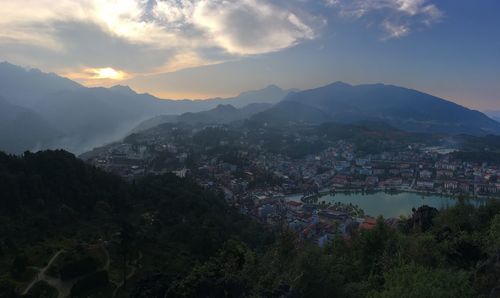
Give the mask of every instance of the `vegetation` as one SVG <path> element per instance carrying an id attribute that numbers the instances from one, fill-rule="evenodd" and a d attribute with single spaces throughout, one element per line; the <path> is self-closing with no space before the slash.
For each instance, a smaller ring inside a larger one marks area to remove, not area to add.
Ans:
<path id="1" fill-rule="evenodd" d="M 50 267 L 45 274 L 74 282 L 71 294 L 76 297 L 109 297 L 116 293 L 121 297 L 408 297 L 490 297 L 500 285 L 500 202 L 492 202 L 479 208 L 463 203 L 442 211 L 419 208 L 411 218 L 401 221 L 399 227 L 388 226 L 381 218 L 373 229 L 356 232 L 348 238 L 337 234 L 324 249 L 298 238 L 295 234 L 284 231 L 275 233 L 227 207 L 221 195 L 206 191 L 190 181 L 170 175 L 149 177 L 128 183 L 85 164 L 65 151 L 47 151 L 36 153 L 27 153 L 19 157 L 0 154 L 0 297 L 16 297 L 26 288 L 33 276 L 30 269 Z M 39 281 L 28 293 L 28 297 L 54 297 L 57 289 Z"/>

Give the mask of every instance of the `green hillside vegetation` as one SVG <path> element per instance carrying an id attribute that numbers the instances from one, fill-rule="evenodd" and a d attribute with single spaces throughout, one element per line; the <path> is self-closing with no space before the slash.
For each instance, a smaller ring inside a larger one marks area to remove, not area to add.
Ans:
<path id="1" fill-rule="evenodd" d="M 500 202 L 494 201 L 477 208 L 463 202 L 447 210 L 427 212 L 426 208 L 417 209 L 412 217 L 401 221 L 397 227 L 389 227 L 381 218 L 374 229 L 357 232 L 347 239 L 338 235 L 325 248 L 319 248 L 316 244 L 300 241 L 295 235 L 284 230 L 272 230 L 228 207 L 220 194 L 203 189 L 193 182 L 170 175 L 149 177 L 130 183 L 91 167 L 65 151 L 47 151 L 27 154 L 17 157 L 0 154 L 0 297 L 17 297 L 24 291 L 40 270 L 64 284 L 72 284 L 66 293 L 75 297 L 467 297 L 493 297 L 500 287 Z M 55 297 L 56 288 L 40 280 L 31 287 L 26 297 Z"/>

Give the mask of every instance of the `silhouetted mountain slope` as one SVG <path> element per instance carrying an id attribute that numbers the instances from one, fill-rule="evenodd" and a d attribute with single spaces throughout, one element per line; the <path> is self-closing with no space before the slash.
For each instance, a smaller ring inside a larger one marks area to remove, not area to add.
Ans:
<path id="1" fill-rule="evenodd" d="M 55 128 L 39 115 L 29 109 L 14 105 L 9 103 L 0 97 L 0 150 L 16 153 L 20 153 L 28 149 L 35 149 L 41 147 L 50 143 L 61 135 Z"/>
<path id="2" fill-rule="evenodd" d="M 177 122 L 181 122 L 193 124 L 204 123 L 228 123 L 243 120 L 257 113 L 261 112 L 270 108 L 271 104 L 262 104 L 251 104 L 242 108 L 238 109 L 231 105 L 219 105 L 215 108 L 208 111 L 201 112 L 197 113 L 187 113 L 183 114 L 178 117 Z"/>
<path id="3" fill-rule="evenodd" d="M 379 120 L 404 130 L 420 132 L 433 132 L 457 134 L 462 133 L 477 134 L 500 133 L 500 124 L 481 113 L 431 95 L 414 90 L 388 85 L 378 84 L 353 86 L 338 82 L 323 87 L 289 94 L 283 101 L 264 114 L 255 115 L 256 119 L 272 121 L 273 116 L 279 119 L 293 121 L 318 118 L 314 122 L 334 121 L 347 123 L 351 123 L 364 120 Z M 309 108 L 307 117 L 298 116 L 293 110 L 305 110 L 304 105 Z M 293 104 L 302 106 L 293 108 Z M 313 115 L 316 110 L 316 117 Z"/>
<path id="4" fill-rule="evenodd" d="M 61 132 L 61 138 L 49 144 L 41 144 L 42 148 L 62 148 L 78 153 L 88 150 L 95 146 L 121 138 L 139 123 L 149 118 L 161 115 L 176 115 L 188 112 L 195 113 L 212 109 L 221 104 L 233 104 L 240 107 L 253 103 L 279 102 L 289 92 L 273 85 L 261 90 L 246 92 L 238 96 L 227 99 L 218 98 L 205 100 L 162 100 L 148 94 L 139 94 L 126 86 L 117 86 L 110 88 L 87 88 L 68 79 L 34 69 L 30 70 L 7 63 L 0 63 L 0 96 L 4 96 L 12 104 L 30 109 L 48 121 Z M 39 143 L 38 139 L 29 139 L 32 135 L 23 136 L 28 142 L 19 144 L 21 151 L 33 149 L 32 144 Z"/>
<path id="5" fill-rule="evenodd" d="M 267 110 L 257 114 L 250 119 L 253 121 L 267 122 L 274 123 L 278 123 L 282 124 L 290 122 L 298 123 L 302 122 L 316 124 L 330 121 L 330 115 L 319 109 L 299 102 L 288 102 L 284 101 Z"/>
<path id="6" fill-rule="evenodd" d="M 131 131 L 135 133 L 146 130 L 165 123 L 172 123 L 181 122 L 191 124 L 221 124 L 244 120 L 258 113 L 265 111 L 271 107 L 271 104 L 261 103 L 254 103 L 238 109 L 231 105 L 227 104 L 228 105 L 221 104 L 213 109 L 196 113 L 186 113 L 177 116 L 169 115 L 163 115 L 157 116 L 142 122 L 138 126 Z"/>
<path id="7" fill-rule="evenodd" d="M 77 90 L 85 88 L 76 82 L 75 82 L 52 73 L 43 73 L 42 71 L 35 69 L 26 69 L 3 61 L 0 65 L 0 95 L 13 104 L 30 108 L 51 93 L 63 90 Z"/>
<path id="8" fill-rule="evenodd" d="M 496 111 L 488 110 L 490 111 L 485 111 L 484 113 L 491 118 L 497 121 L 500 121 L 500 111 Z"/>
<path id="9" fill-rule="evenodd" d="M 235 97 L 220 100 L 220 104 L 230 104 L 237 108 L 241 108 L 253 103 L 259 103 L 276 104 L 284 98 L 291 92 L 297 90 L 285 90 L 275 85 L 270 85 L 263 89 L 244 92 L 239 95 Z"/>

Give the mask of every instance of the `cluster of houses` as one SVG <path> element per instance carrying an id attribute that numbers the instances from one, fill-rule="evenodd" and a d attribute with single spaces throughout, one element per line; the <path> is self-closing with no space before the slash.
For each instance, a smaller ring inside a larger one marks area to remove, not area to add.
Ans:
<path id="1" fill-rule="evenodd" d="M 312 239 L 322 245 L 331 234 L 339 233 L 346 235 L 359 228 L 368 229 L 374 226 L 374 219 L 366 216 L 353 206 L 337 205 L 321 206 L 300 201 L 297 197 L 313 195 L 324 192 L 357 191 L 385 191 L 392 190 L 431 193 L 457 196 L 484 197 L 495 197 L 500 195 L 500 167 L 495 164 L 467 162 L 453 158 L 452 150 L 445 148 L 427 148 L 416 143 L 404 150 L 399 149 L 378 154 L 359 155 L 355 145 L 346 141 L 336 141 L 320 152 L 293 159 L 285 154 L 264 149 L 262 141 L 250 142 L 246 132 L 230 140 L 222 140 L 211 146 L 196 144 L 194 136 L 200 129 L 171 126 L 150 130 L 119 142 L 102 147 L 84 155 L 85 159 L 104 170 L 113 172 L 127 179 L 133 179 L 148 174 L 173 173 L 178 176 L 193 179 L 204 187 L 222 192 L 228 203 L 263 222 L 280 227 L 286 226 L 300 234 L 303 239 Z M 223 148 L 231 148 L 231 158 L 227 158 L 227 151 Z M 395 224 L 395 220 L 390 220 L 389 224 Z"/>
<path id="2" fill-rule="evenodd" d="M 273 191 L 254 191 L 241 196 L 236 199 L 228 202 L 243 213 L 252 216 L 261 222 L 268 224 L 277 228 L 287 228 L 288 230 L 296 232 L 301 240 L 315 242 L 321 247 L 325 245 L 327 241 L 337 235 L 348 238 L 356 231 L 361 230 L 368 230 L 374 228 L 376 223 L 376 219 L 372 217 L 364 215 L 363 211 L 356 206 L 341 203 L 329 204 L 324 204 L 306 203 L 300 200 L 300 196 L 286 196 L 281 193 Z M 397 219 L 392 218 L 385 221 L 393 227 L 398 223 Z"/>

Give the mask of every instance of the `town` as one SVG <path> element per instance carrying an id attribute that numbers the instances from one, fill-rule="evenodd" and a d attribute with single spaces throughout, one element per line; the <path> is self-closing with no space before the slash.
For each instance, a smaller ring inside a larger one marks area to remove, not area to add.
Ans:
<path id="1" fill-rule="evenodd" d="M 296 127 L 275 133 L 276 128 L 247 126 L 236 129 L 226 125 L 192 126 L 181 124 L 166 124 L 131 135 L 120 142 L 101 147 L 83 155 L 83 159 L 100 168 L 131 180 L 147 175 L 172 173 L 182 178 L 189 178 L 206 188 L 221 192 L 229 205 L 240 211 L 274 227 L 287 227 L 299 234 L 301 238 L 317 242 L 321 246 L 336 232 L 348 237 L 356 229 L 369 229 L 375 226 L 377 214 L 367 214 L 357 205 L 319 201 L 322 195 L 348 192 L 355 193 L 388 192 L 413 192 L 454 197 L 483 198 L 497 197 L 500 193 L 499 166 L 492 163 L 461 160 L 453 154 L 458 150 L 450 146 L 437 146 L 424 140 L 420 142 L 409 141 L 387 142 L 377 136 L 375 145 L 384 149 L 368 153 L 362 147 L 358 139 L 329 138 L 310 127 Z M 392 226 L 397 224 L 398 218 L 390 218 L 385 221 Z M 305 148 L 298 153 L 296 148 Z"/>

